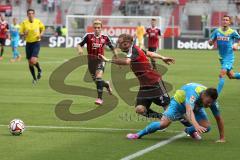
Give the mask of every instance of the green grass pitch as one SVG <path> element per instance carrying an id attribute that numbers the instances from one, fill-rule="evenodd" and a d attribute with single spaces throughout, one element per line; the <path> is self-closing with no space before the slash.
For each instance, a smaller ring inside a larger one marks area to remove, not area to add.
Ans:
<path id="1" fill-rule="evenodd" d="M 64 121 L 59 119 L 55 114 L 55 105 L 60 101 L 67 98 L 74 101 L 70 112 L 77 113 L 88 111 L 97 107 L 93 103 L 95 99 L 81 96 L 61 94 L 51 89 L 49 85 L 49 78 L 52 72 L 65 61 L 77 56 L 75 49 L 52 48 L 41 48 L 40 63 L 43 69 L 43 78 L 34 88 L 31 83 L 31 78 L 25 59 L 18 63 L 10 64 L 11 51 L 8 47 L 5 52 L 5 58 L 0 64 L 0 154 L 1 160 L 60 160 L 87 159 L 102 160 L 119 159 L 174 136 L 183 130 L 183 126 L 177 122 L 173 123 L 165 132 L 160 132 L 147 136 L 140 140 L 132 141 L 125 139 L 125 135 L 131 131 L 123 130 L 113 130 L 95 129 L 99 128 L 140 129 L 150 122 L 146 120 L 138 120 L 134 112 L 134 107 L 128 105 L 114 92 L 119 101 L 118 106 L 112 111 L 105 115 L 98 118 L 83 122 L 77 121 Z M 215 142 L 218 138 L 218 131 L 214 118 L 208 110 L 212 128 L 211 132 L 203 135 L 203 140 L 199 142 L 194 141 L 188 137 L 184 137 L 144 155 L 136 159 L 199 160 L 209 159 L 214 160 L 239 159 L 240 111 L 240 83 L 236 80 L 227 80 L 219 100 L 222 114 L 225 121 L 226 144 L 216 144 Z M 169 66 L 167 72 L 164 76 L 164 80 L 172 84 L 174 88 L 170 94 L 172 95 L 175 90 L 184 84 L 191 82 L 196 82 L 201 83 L 207 86 L 217 86 L 219 69 L 220 67 L 218 60 L 217 51 L 183 50 L 161 50 L 161 54 L 171 56 L 176 59 L 176 64 Z M 6 125 L 14 118 L 19 118 L 23 120 L 27 126 L 63 126 L 72 128 L 27 128 L 23 135 L 16 137 L 10 135 Z M 93 83 L 86 84 L 83 80 L 83 74 L 86 69 L 86 66 L 73 71 L 65 81 L 69 84 L 83 86 L 91 88 L 95 88 Z M 239 52 L 236 53 L 235 71 L 240 71 L 240 59 Z M 107 65 L 104 77 L 104 79 L 110 79 L 110 65 Z M 126 119 L 121 117 L 125 114 L 131 115 L 133 119 Z M 20 48 L 21 52 L 24 53 L 24 48 Z M 106 55 L 110 58 L 110 52 Z M 91 130 L 82 128 L 93 128 Z"/>

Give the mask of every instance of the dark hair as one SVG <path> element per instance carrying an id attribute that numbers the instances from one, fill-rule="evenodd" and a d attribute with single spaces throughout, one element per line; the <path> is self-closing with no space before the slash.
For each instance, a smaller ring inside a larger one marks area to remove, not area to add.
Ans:
<path id="1" fill-rule="evenodd" d="M 213 100 L 217 100 L 218 96 L 218 93 L 216 88 L 207 88 L 205 91 L 206 96 L 208 96 L 212 98 Z"/>
<path id="2" fill-rule="evenodd" d="M 232 17 L 228 15 L 224 15 L 223 18 L 227 17 L 227 19 L 228 17 L 230 22 L 232 25 Z"/>
<path id="3" fill-rule="evenodd" d="M 34 14 L 35 12 L 35 10 L 33 9 L 28 9 L 27 12 L 28 13 L 32 11 Z"/>
<path id="4" fill-rule="evenodd" d="M 156 21 L 156 19 L 154 18 L 150 19 L 153 21 Z"/>

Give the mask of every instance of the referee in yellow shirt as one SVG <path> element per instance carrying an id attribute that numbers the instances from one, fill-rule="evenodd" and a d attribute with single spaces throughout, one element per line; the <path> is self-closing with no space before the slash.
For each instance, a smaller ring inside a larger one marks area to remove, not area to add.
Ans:
<path id="1" fill-rule="evenodd" d="M 42 74 L 42 70 L 39 64 L 38 60 L 38 56 L 40 49 L 40 41 L 45 29 L 45 27 L 42 22 L 38 19 L 35 18 L 35 10 L 31 9 L 28 9 L 27 12 L 27 16 L 28 18 L 21 23 L 20 30 L 20 34 L 25 38 L 26 42 L 26 47 L 25 49 L 26 53 L 26 57 L 28 60 L 29 65 L 29 69 L 33 78 L 33 84 L 35 85 L 39 79 L 40 79 Z M 38 72 L 37 76 L 35 75 L 35 71 L 34 67 L 36 67 Z"/>

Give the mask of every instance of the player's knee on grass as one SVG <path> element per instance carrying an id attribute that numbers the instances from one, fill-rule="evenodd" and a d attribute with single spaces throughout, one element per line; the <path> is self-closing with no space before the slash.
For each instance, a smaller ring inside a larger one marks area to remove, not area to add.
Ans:
<path id="1" fill-rule="evenodd" d="M 147 112 L 145 111 L 147 111 L 145 106 L 141 105 L 140 105 L 136 106 L 136 107 L 135 111 L 136 109 L 136 113 L 141 114 L 141 115 L 145 113 Z"/>

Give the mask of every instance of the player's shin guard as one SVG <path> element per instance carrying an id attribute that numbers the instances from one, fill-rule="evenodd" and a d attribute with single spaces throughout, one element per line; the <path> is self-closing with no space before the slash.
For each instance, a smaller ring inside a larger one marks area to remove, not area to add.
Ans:
<path id="1" fill-rule="evenodd" d="M 98 98 L 102 99 L 103 89 L 103 82 L 101 78 L 96 78 L 96 84 L 97 88 Z"/>
<path id="2" fill-rule="evenodd" d="M 192 126 L 190 127 L 185 128 L 185 132 L 190 135 L 194 133 L 195 132 L 197 131 L 195 130 L 194 126 Z M 210 131 L 211 129 L 210 125 L 209 127 L 208 125 L 207 130 L 205 133 Z"/>
<path id="3" fill-rule="evenodd" d="M 139 137 L 143 137 L 142 136 L 156 132 L 158 130 L 160 130 L 160 122 L 158 121 L 159 122 L 154 122 L 150 123 L 147 127 L 137 133 Z"/>
<path id="4" fill-rule="evenodd" d="M 4 52 L 4 48 L 1 48 L 0 57 L 2 57 Z"/>
<path id="5" fill-rule="evenodd" d="M 37 67 L 38 72 L 41 72 L 42 71 L 40 65 L 38 61 L 35 65 L 36 69 Z"/>
<path id="6" fill-rule="evenodd" d="M 34 66 L 29 64 L 29 69 L 34 80 L 36 80 L 35 69 L 34 71 Z"/>
<path id="7" fill-rule="evenodd" d="M 240 73 L 235 73 L 234 75 L 235 79 L 240 79 Z"/>
<path id="8" fill-rule="evenodd" d="M 19 55 L 19 53 L 16 48 L 14 48 L 13 53 L 13 59 L 16 59 Z"/>
<path id="9" fill-rule="evenodd" d="M 218 94 L 220 94 L 223 88 L 225 82 L 225 78 L 220 77 L 219 80 L 218 87 L 217 88 Z"/>
<path id="10" fill-rule="evenodd" d="M 193 125 L 189 122 L 189 121 L 185 119 L 181 119 L 180 122 L 181 123 L 186 127 L 189 127 Z"/>

